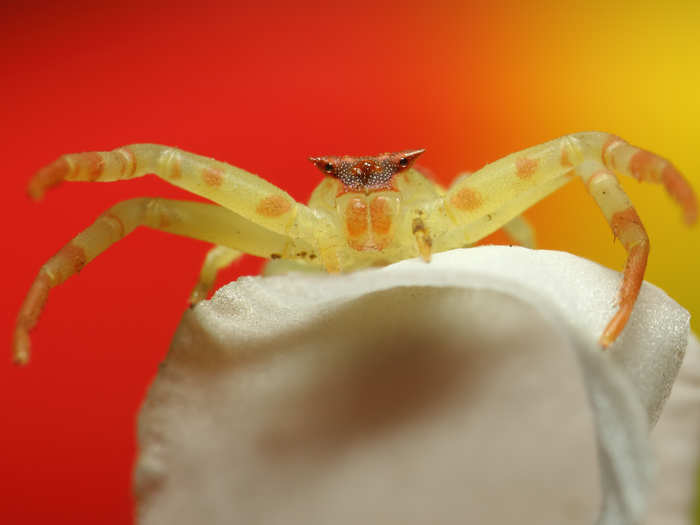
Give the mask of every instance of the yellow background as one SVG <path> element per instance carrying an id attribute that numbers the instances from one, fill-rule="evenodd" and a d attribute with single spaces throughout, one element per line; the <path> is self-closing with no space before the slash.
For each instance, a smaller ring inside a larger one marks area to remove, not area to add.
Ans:
<path id="1" fill-rule="evenodd" d="M 511 79 L 504 96 L 518 100 L 520 108 L 511 103 L 499 117 L 507 124 L 510 118 L 528 144 L 575 130 L 596 129 L 613 132 L 632 143 L 668 157 L 689 178 L 696 190 L 700 188 L 700 22 L 700 2 L 645 3 L 641 2 L 561 2 L 538 8 L 533 6 L 501 10 L 493 17 L 502 19 L 504 24 L 499 30 L 513 35 L 511 42 L 520 51 L 502 63 L 498 83 Z M 638 210 L 651 239 L 651 250 L 646 279 L 660 286 L 694 315 L 692 326 L 700 330 L 700 289 L 698 266 L 700 254 L 700 228 L 687 229 L 682 224 L 679 211 L 659 188 L 624 179 L 624 186 Z M 611 233 L 581 186 L 573 184 L 549 198 L 529 213 L 537 224 L 541 246 L 572 251 L 614 268 L 622 268 L 624 253 L 618 242 L 613 249 Z"/>

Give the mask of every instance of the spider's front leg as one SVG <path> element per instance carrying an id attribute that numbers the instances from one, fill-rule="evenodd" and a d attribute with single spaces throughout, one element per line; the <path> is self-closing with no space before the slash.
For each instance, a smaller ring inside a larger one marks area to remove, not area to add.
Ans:
<path id="1" fill-rule="evenodd" d="M 108 182 L 131 179 L 149 174 L 154 174 L 172 184 L 202 196 L 227 208 L 244 218 L 269 230 L 313 246 L 317 254 L 313 254 L 310 249 L 302 249 L 309 257 L 317 255 L 329 271 L 339 271 L 335 245 L 330 241 L 334 230 L 321 211 L 312 209 L 295 201 L 288 193 L 255 175 L 234 166 L 172 147 L 153 144 L 131 144 L 111 151 L 70 154 L 64 155 L 38 172 L 30 182 L 28 192 L 33 198 L 40 199 L 47 190 L 66 181 Z M 319 262 L 311 261 L 314 266 Z"/>
<path id="2" fill-rule="evenodd" d="M 230 246 L 250 254 L 267 257 L 275 253 L 281 253 L 298 242 L 253 223 L 222 207 L 210 204 L 154 198 L 138 198 L 119 203 L 100 216 L 93 224 L 76 237 L 43 265 L 33 283 L 20 309 L 16 323 L 13 342 L 13 355 L 15 363 L 24 364 L 29 360 L 30 348 L 29 332 L 35 327 L 50 290 L 81 270 L 87 263 L 139 226 L 145 226 L 226 246 Z"/>
<path id="3" fill-rule="evenodd" d="M 47 190 L 66 181 L 109 182 L 131 179 L 149 174 L 154 174 L 169 183 L 204 197 L 229 209 L 241 216 L 272 231 L 285 235 L 297 236 L 291 231 L 295 226 L 299 214 L 309 215 L 310 211 L 298 203 L 287 193 L 257 176 L 234 166 L 172 147 L 153 144 L 132 144 L 109 151 L 66 154 L 39 171 L 30 181 L 28 192 L 33 199 L 41 199 Z"/>
<path id="4" fill-rule="evenodd" d="M 597 132 L 586 132 L 567 136 L 508 156 L 484 167 L 470 176 L 461 178 L 452 186 L 443 199 L 444 206 L 456 227 L 450 230 L 443 228 L 444 233 L 435 244 L 438 251 L 474 242 L 498 229 L 541 199 L 577 176 L 583 180 L 589 192 L 601 209 L 616 237 L 620 239 L 628 254 L 618 301 L 618 310 L 604 330 L 599 341 L 604 348 L 612 343 L 622 331 L 630 315 L 642 284 L 649 248 L 649 240 L 642 224 L 628 197 L 619 185 L 615 173 L 630 176 L 638 180 L 663 184 L 669 193 L 683 208 L 685 221 L 690 224 L 697 220 L 697 200 L 689 184 L 670 162 L 654 154 L 631 145 L 613 135 Z"/>
<path id="5" fill-rule="evenodd" d="M 323 245 L 322 233 L 328 229 L 327 219 L 321 213 L 298 203 L 285 192 L 261 178 L 233 166 L 171 147 L 151 144 L 134 144 L 110 151 L 81 153 L 64 155 L 38 172 L 30 182 L 28 190 L 33 199 L 40 199 L 48 189 L 66 181 L 89 181 L 108 182 L 129 179 L 152 173 L 173 184 L 221 204 L 224 208 L 194 203 L 177 203 L 160 199 L 139 199 L 118 204 L 65 247 L 42 267 L 23 304 L 17 319 L 13 345 L 15 361 L 22 363 L 29 358 L 29 332 L 35 325 L 51 288 L 59 284 L 110 245 L 138 225 L 144 225 L 204 240 L 263 257 L 307 257 L 309 265 L 316 266 L 322 261 L 334 261 Z M 205 279 L 209 279 L 211 267 L 207 265 Z"/>

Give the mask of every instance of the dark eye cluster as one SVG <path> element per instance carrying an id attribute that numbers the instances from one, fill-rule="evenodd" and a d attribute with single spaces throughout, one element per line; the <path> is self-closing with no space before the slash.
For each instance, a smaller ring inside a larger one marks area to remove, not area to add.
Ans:
<path id="1" fill-rule="evenodd" d="M 410 167 L 414 160 L 425 150 L 413 150 L 396 153 L 387 153 L 375 156 L 361 157 L 344 156 L 340 157 L 311 157 L 310 160 L 325 174 L 339 179 L 347 191 L 366 191 L 384 189 L 392 189 L 392 179 L 397 173 Z"/>
<path id="2" fill-rule="evenodd" d="M 393 176 L 397 171 L 397 165 L 392 162 L 390 158 L 372 157 L 361 157 L 359 158 L 347 158 L 342 161 L 334 174 L 347 188 L 358 191 L 388 187 Z"/>

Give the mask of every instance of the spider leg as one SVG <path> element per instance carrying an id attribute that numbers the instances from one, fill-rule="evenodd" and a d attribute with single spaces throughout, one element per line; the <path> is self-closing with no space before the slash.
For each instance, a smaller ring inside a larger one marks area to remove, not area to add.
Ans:
<path id="1" fill-rule="evenodd" d="M 172 184 L 207 198 L 268 229 L 295 238 L 312 238 L 314 228 L 318 218 L 309 208 L 297 202 L 287 193 L 259 177 L 237 167 L 175 148 L 152 144 L 134 144 L 121 147 L 112 151 L 66 154 L 37 172 L 29 183 L 28 192 L 33 199 L 40 199 L 47 190 L 65 181 L 89 181 L 106 182 L 130 179 L 152 173 Z"/>
<path id="2" fill-rule="evenodd" d="M 273 276 L 286 275 L 292 273 L 318 273 L 326 269 L 321 265 L 312 265 L 307 261 L 299 259 L 274 259 L 266 262 L 262 270 L 261 275 L 266 277 Z"/>
<path id="3" fill-rule="evenodd" d="M 441 200 L 437 209 L 444 210 L 434 222 L 439 227 L 432 229 L 438 233 L 434 246 L 436 252 L 472 243 L 506 225 L 525 210 L 575 177 L 580 176 L 609 223 L 616 237 L 620 238 L 628 254 L 619 296 L 619 308 L 600 337 L 600 344 L 605 347 L 614 341 L 624 328 L 636 300 L 643 278 L 649 247 L 649 241 L 639 218 L 626 195 L 619 185 L 615 173 L 633 177 L 640 181 L 661 183 L 682 208 L 686 222 L 693 223 L 697 218 L 697 200 L 689 184 L 670 162 L 654 154 L 630 145 L 618 137 L 600 132 L 587 132 L 566 136 L 510 155 L 488 165 L 471 175 L 458 179 Z"/>
<path id="4" fill-rule="evenodd" d="M 211 204 L 154 198 L 137 198 L 118 203 L 100 216 L 93 224 L 79 234 L 41 267 L 21 307 L 16 321 L 13 344 L 14 361 L 22 365 L 28 361 L 30 352 L 29 332 L 35 327 L 50 290 L 81 270 L 91 260 L 140 225 L 235 248 L 259 256 L 268 257 L 272 254 L 282 253 L 292 245 L 312 250 L 304 244 L 293 245 L 288 237 L 275 233 L 255 224 L 224 208 Z"/>
<path id="5" fill-rule="evenodd" d="M 242 256 L 243 252 L 221 245 L 217 245 L 210 249 L 207 253 L 197 282 L 190 296 L 189 301 L 190 306 L 193 306 L 208 296 L 214 285 L 218 272 L 231 264 Z"/>
<path id="6" fill-rule="evenodd" d="M 536 248 L 536 241 L 534 229 L 529 221 L 521 215 L 515 217 L 509 223 L 504 224 L 502 228 L 510 238 L 520 245 L 527 248 L 534 249 Z"/>
<path id="7" fill-rule="evenodd" d="M 435 234 L 434 251 L 438 252 L 475 243 L 484 237 L 501 228 L 505 228 L 524 211 L 574 178 L 575 172 L 571 166 L 561 166 L 558 160 L 558 156 L 548 143 L 540 148 L 531 148 L 523 153 L 524 161 L 518 161 L 518 157 L 512 155 L 490 164 L 469 176 L 458 178 L 441 200 L 442 218 L 438 217 L 430 230 Z M 517 167 L 526 164 L 537 168 L 529 167 L 521 173 Z M 516 228 L 510 228 L 511 232 Z"/>
<path id="8" fill-rule="evenodd" d="M 432 242 L 432 237 L 429 232 L 422 217 L 418 216 L 412 220 L 412 231 L 416 244 L 416 246 L 421 257 L 425 262 L 429 262 L 431 258 L 433 241 Z"/>
<path id="9" fill-rule="evenodd" d="M 585 161 L 576 169 L 583 180 L 589 193 L 594 199 L 603 213 L 615 236 L 620 240 L 628 254 L 623 276 L 623 280 L 619 290 L 618 310 L 608 323 L 599 340 L 601 346 L 606 347 L 614 341 L 622 331 L 632 311 L 643 281 L 649 250 L 649 240 L 643 225 L 632 204 L 612 171 L 605 168 L 600 161 Z"/>
<path id="10" fill-rule="evenodd" d="M 698 214 L 698 206 L 696 196 L 688 182 L 671 162 L 655 154 L 632 145 L 614 135 L 596 132 L 578 134 L 582 141 L 586 143 L 597 152 L 600 148 L 600 157 L 605 167 L 618 174 L 631 176 L 641 182 L 650 182 L 662 184 L 670 196 L 679 203 L 683 210 L 685 222 L 690 225 L 696 222 Z"/>

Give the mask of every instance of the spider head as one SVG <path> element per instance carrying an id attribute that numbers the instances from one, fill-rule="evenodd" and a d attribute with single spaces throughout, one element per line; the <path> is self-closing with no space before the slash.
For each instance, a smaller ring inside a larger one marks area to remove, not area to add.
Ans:
<path id="1" fill-rule="evenodd" d="M 334 156 L 310 157 L 309 160 L 324 174 L 338 179 L 344 185 L 341 193 L 356 192 L 369 193 L 375 191 L 381 191 L 394 190 L 392 179 L 396 174 L 408 169 L 412 166 L 417 157 L 426 150 L 419 149 L 392 153 L 385 153 L 374 156 L 355 157 L 351 156 Z"/>

